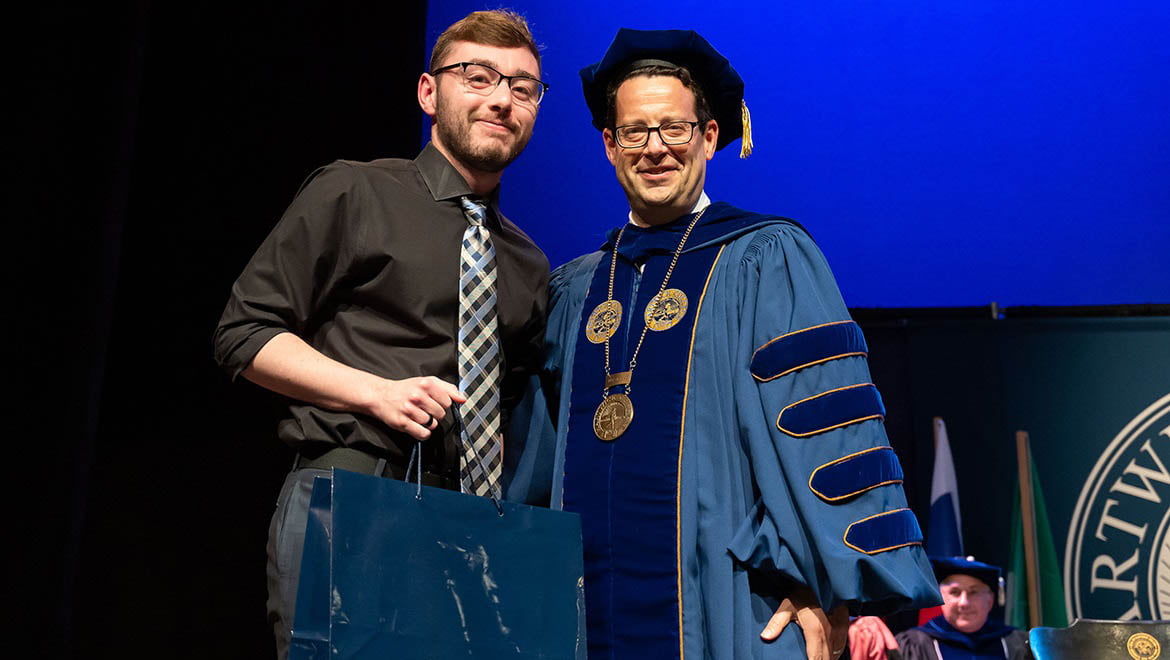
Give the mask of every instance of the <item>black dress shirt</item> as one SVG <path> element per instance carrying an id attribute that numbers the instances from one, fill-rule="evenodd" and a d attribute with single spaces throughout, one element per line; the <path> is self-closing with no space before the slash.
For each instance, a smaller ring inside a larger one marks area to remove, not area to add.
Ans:
<path id="1" fill-rule="evenodd" d="M 303 188 L 237 280 L 215 333 L 215 359 L 235 379 L 251 362 L 262 346 L 280 332 L 293 332 L 323 354 L 349 366 L 391 379 L 433 375 L 458 385 L 457 348 L 458 286 L 462 236 L 468 225 L 458 198 L 472 195 L 468 184 L 433 145 L 428 144 L 416 160 L 384 159 L 366 163 L 338 161 L 321 169 Z M 488 203 L 491 210 L 487 223 L 497 255 L 497 308 L 503 356 L 502 404 L 505 416 L 521 395 L 527 374 L 540 368 L 547 303 L 548 260 L 530 238 L 498 212 L 496 189 Z M 277 435 L 305 455 L 314 456 L 336 446 L 349 446 L 403 465 L 414 440 L 369 416 L 329 410 L 292 400 L 288 417 L 280 422 Z M 424 446 L 424 468 L 449 474 L 457 468 L 457 440 L 449 436 L 436 443 L 434 436 Z"/>

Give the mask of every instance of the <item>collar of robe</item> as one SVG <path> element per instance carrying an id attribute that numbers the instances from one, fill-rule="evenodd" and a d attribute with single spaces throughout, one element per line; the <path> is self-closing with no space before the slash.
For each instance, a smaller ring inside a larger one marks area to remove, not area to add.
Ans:
<path id="1" fill-rule="evenodd" d="M 706 213 L 693 230 L 683 254 L 717 243 L 728 242 L 763 225 L 785 223 L 804 229 L 793 220 L 784 217 L 762 215 L 740 209 L 723 202 L 716 202 L 707 207 Z M 694 213 L 688 213 L 666 224 L 647 228 L 630 225 L 625 226 L 625 234 L 618 248 L 618 254 L 625 259 L 636 262 L 655 255 L 671 255 L 676 248 L 680 237 L 694 217 Z M 622 227 L 615 227 L 607 232 L 607 239 L 600 249 L 610 251 Z"/>
<path id="2" fill-rule="evenodd" d="M 972 633 L 965 633 L 955 629 L 941 614 L 918 628 L 928 635 L 935 638 L 949 641 L 969 649 L 974 649 L 990 641 L 999 640 L 1012 632 L 1015 628 L 989 619 L 981 629 Z"/>

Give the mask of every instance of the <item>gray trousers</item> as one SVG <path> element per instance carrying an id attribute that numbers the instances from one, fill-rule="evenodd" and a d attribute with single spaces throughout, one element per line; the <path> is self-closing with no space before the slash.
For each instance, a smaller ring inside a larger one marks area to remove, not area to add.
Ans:
<path id="1" fill-rule="evenodd" d="M 296 603 L 297 588 L 310 499 L 314 478 L 320 476 L 330 477 L 330 470 L 304 468 L 294 470 L 288 474 L 282 487 L 270 525 L 267 546 L 268 619 L 273 628 L 278 660 L 285 660 L 288 655 Z"/>

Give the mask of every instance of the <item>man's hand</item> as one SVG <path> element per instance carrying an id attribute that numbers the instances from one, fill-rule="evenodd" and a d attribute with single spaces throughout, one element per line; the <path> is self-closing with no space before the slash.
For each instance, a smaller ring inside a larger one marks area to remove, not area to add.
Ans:
<path id="1" fill-rule="evenodd" d="M 854 660 L 886 660 L 888 650 L 898 649 L 898 645 L 893 635 L 882 619 L 872 616 L 864 616 L 856 619 L 849 626 L 848 633 L 849 645 L 851 656 Z"/>
<path id="2" fill-rule="evenodd" d="M 383 380 L 378 388 L 377 394 L 370 405 L 370 413 L 391 428 L 408 434 L 420 440 L 425 440 L 437 426 L 439 420 L 443 419 L 453 403 L 463 403 L 467 399 L 456 386 L 433 376 L 397 380 Z"/>
<path id="3" fill-rule="evenodd" d="M 805 641 L 808 660 L 836 660 L 844 650 L 848 626 L 848 608 L 844 605 L 838 606 L 827 616 L 817 602 L 811 591 L 806 588 L 801 588 L 788 597 L 784 599 L 761 634 L 761 638 L 767 641 L 774 641 L 788 624 L 795 618 L 796 623 L 801 627 Z"/>

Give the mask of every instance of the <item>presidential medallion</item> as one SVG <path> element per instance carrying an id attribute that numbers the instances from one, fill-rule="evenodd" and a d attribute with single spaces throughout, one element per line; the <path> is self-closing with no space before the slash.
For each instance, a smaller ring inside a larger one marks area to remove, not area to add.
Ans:
<path id="1" fill-rule="evenodd" d="M 678 289 L 673 288 L 662 291 L 647 304 L 644 314 L 645 324 L 650 330 L 663 331 L 671 328 L 678 324 L 686 314 L 688 303 L 686 294 Z"/>
<path id="2" fill-rule="evenodd" d="M 605 342 L 614 335 L 621 322 L 622 314 L 622 305 L 617 301 L 612 299 L 601 303 L 593 310 L 586 323 L 586 334 L 589 341 L 596 344 Z"/>
<path id="3" fill-rule="evenodd" d="M 593 425 L 595 434 L 602 441 L 610 442 L 621 436 L 629 426 L 632 421 L 634 412 L 631 399 L 625 394 L 618 393 L 606 396 L 598 407 L 594 417 Z"/>

